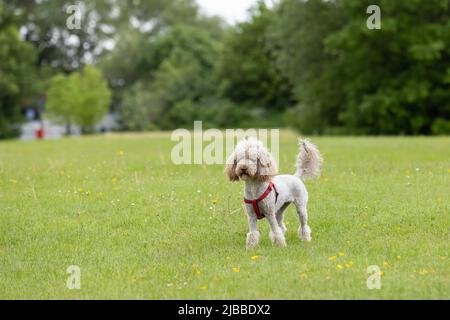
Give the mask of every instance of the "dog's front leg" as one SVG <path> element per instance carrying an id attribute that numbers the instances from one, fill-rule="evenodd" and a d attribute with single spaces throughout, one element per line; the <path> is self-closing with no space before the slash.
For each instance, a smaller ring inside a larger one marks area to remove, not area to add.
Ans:
<path id="1" fill-rule="evenodd" d="M 266 217 L 269 222 L 271 230 L 269 234 L 269 236 L 273 244 L 277 245 L 281 247 L 285 247 L 286 245 L 285 237 L 283 231 L 280 227 L 277 221 L 276 216 L 274 212 L 271 213 L 266 215 Z"/>
<path id="2" fill-rule="evenodd" d="M 258 244 L 259 242 L 259 238 L 260 234 L 257 228 L 257 219 L 255 215 L 249 214 L 248 210 L 246 210 L 248 219 L 249 231 L 247 234 L 246 244 L 246 248 L 249 249 L 255 248 Z"/>

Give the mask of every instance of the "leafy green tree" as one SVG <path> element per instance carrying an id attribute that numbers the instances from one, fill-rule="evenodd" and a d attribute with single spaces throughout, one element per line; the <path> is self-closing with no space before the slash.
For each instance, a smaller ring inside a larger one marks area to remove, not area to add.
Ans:
<path id="1" fill-rule="evenodd" d="M 258 107 L 275 110 L 283 110 L 289 106 L 292 102 L 291 97 L 291 88 L 288 81 L 276 67 L 271 49 L 268 45 L 268 38 L 271 25 L 276 17 L 274 13 L 265 6 L 264 2 L 261 2 L 253 9 L 251 21 L 241 23 L 231 30 L 223 45 L 223 50 L 219 64 L 219 75 L 223 83 L 224 96 L 237 103 L 246 105 L 253 108 Z"/>
<path id="2" fill-rule="evenodd" d="M 121 125 L 124 130 L 141 131 L 151 129 L 157 127 L 156 123 L 162 112 L 154 102 L 154 95 L 150 92 L 148 83 L 138 81 L 131 89 L 126 92 L 123 99 L 121 108 L 119 110 Z"/>
<path id="3" fill-rule="evenodd" d="M 69 77 L 62 75 L 56 75 L 51 79 L 50 86 L 47 92 L 47 97 L 46 110 L 53 119 L 58 122 L 66 125 L 66 134 L 71 134 L 71 125 L 75 123 L 74 111 L 77 107 L 77 101 L 74 100 L 74 93 L 77 89 Z"/>
<path id="4" fill-rule="evenodd" d="M 88 132 L 92 130 L 95 124 L 103 118 L 107 114 L 111 99 L 111 94 L 106 81 L 103 77 L 101 71 L 93 66 L 87 65 L 81 71 L 72 73 L 69 77 L 58 75 L 53 78 L 47 94 L 47 111 L 55 118 L 62 122 L 66 123 L 68 127 L 68 133 L 70 133 L 70 125 L 74 123 L 81 127 L 84 132 Z"/>
<path id="5" fill-rule="evenodd" d="M 35 59 L 35 53 L 32 47 L 24 41 L 20 40 L 18 31 L 14 25 L 13 20 L 6 10 L 5 6 L 0 1 L 0 139 L 13 137 L 19 134 L 19 123 L 21 119 L 20 106 L 22 99 L 28 95 L 32 86 L 30 82 L 35 71 L 33 66 Z"/>
<path id="6" fill-rule="evenodd" d="M 446 128 L 433 122 L 450 118 L 450 0 L 425 1 L 389 0 L 371 1 L 342 0 L 343 9 L 348 17 L 345 26 L 327 38 L 327 48 L 335 58 L 334 71 L 340 82 L 340 88 L 344 95 L 343 111 L 340 115 L 340 120 L 347 126 L 363 133 L 374 134 L 429 134 L 433 132 L 433 127 Z M 381 30 L 370 30 L 365 26 L 367 15 L 362 14 L 370 4 L 377 4 L 382 11 Z"/>
<path id="7" fill-rule="evenodd" d="M 276 10 L 277 17 L 269 28 L 269 40 L 268 45 L 272 48 L 277 66 L 292 85 L 294 96 L 298 105 L 287 113 L 287 122 L 305 132 L 310 133 L 314 132 L 321 133 L 327 128 L 339 125 L 338 116 L 341 109 L 342 100 L 339 82 L 335 82 L 333 65 L 335 57 L 325 50 L 325 39 L 344 25 L 342 9 L 340 7 L 340 1 L 331 1 L 313 0 L 307 1 L 284 0 Z"/>
<path id="8" fill-rule="evenodd" d="M 175 127 L 180 123 L 173 120 L 182 118 L 173 117 L 172 109 L 182 101 L 193 102 L 180 105 L 191 106 L 196 103 L 200 107 L 204 100 L 212 99 L 217 93 L 218 82 L 215 72 L 215 67 L 218 55 L 218 43 L 208 32 L 204 32 L 194 27 L 180 25 L 173 28 L 165 34 L 155 40 L 144 43 L 140 49 L 144 54 L 137 70 L 146 70 L 139 77 L 138 85 L 133 86 L 132 93 L 137 95 L 130 98 L 130 94 L 126 94 L 119 112 L 126 117 L 122 119 L 124 128 L 130 128 L 134 126 L 141 129 L 158 126 L 167 129 Z M 133 112 L 145 115 L 138 124 Z M 147 125 L 143 122 L 147 120 Z"/>
<path id="9" fill-rule="evenodd" d="M 155 71 L 150 85 L 150 89 L 154 96 L 154 103 L 161 112 L 161 126 L 165 129 L 169 129 L 185 123 L 185 121 L 176 121 L 176 119 L 183 119 L 181 106 L 189 107 L 185 114 L 197 114 L 189 110 L 196 106 L 200 109 L 209 104 L 205 102 L 217 97 L 218 80 L 215 71 L 215 67 L 218 56 L 218 43 L 207 33 L 191 27 L 176 27 L 168 35 L 157 42 L 151 51 L 149 63 L 155 63 Z M 177 105 L 176 112 L 178 116 L 174 117 L 174 111 L 172 111 Z"/>
<path id="10" fill-rule="evenodd" d="M 146 35 L 158 34 L 169 26 L 178 23 L 195 23 L 202 25 L 198 17 L 198 7 L 194 0 L 99 0 L 95 1 L 79 0 L 71 2 L 66 0 L 8 0 L 8 6 L 18 17 L 24 38 L 35 46 L 38 52 L 38 66 L 44 66 L 49 65 L 65 72 L 71 72 L 79 69 L 86 64 L 94 63 L 102 56 L 109 52 L 104 46 L 105 42 L 117 40 L 116 35 L 123 30 L 131 29 Z M 79 28 L 68 29 L 67 21 L 75 12 L 67 9 L 71 6 L 76 6 L 80 9 L 81 17 Z"/>
<path id="11" fill-rule="evenodd" d="M 117 42 L 113 51 L 102 58 L 99 62 L 99 66 L 115 91 L 117 93 L 123 94 L 123 90 L 128 90 L 139 80 L 149 73 L 143 66 L 142 62 L 147 52 L 142 49 L 147 40 L 147 36 L 143 34 L 139 31 L 129 27 L 126 27 L 121 29 L 117 37 Z"/>
<path id="12" fill-rule="evenodd" d="M 276 52 L 277 63 L 294 86 L 294 93 L 299 105 L 290 111 L 288 116 L 295 126 L 306 132 L 332 133 L 339 132 L 367 134 L 427 134 L 447 131 L 447 122 L 450 117 L 450 48 L 450 0 L 429 1 L 425 0 L 412 1 L 404 0 L 393 1 L 385 0 L 374 1 L 346 0 L 329 1 L 317 0 L 304 1 L 284 0 L 277 10 L 278 18 L 273 26 L 272 46 Z M 381 30 L 371 30 L 366 27 L 368 5 L 375 4 L 381 8 Z"/>
<path id="13" fill-rule="evenodd" d="M 110 13 L 114 7 L 114 3 L 106 1 L 86 1 L 80 0 L 72 2 L 64 0 L 8 0 L 8 6 L 16 15 L 22 35 L 26 41 L 34 45 L 37 52 L 37 66 L 51 66 L 65 72 L 69 72 L 79 69 L 85 64 L 94 62 L 97 57 L 105 52 L 102 48 L 102 41 L 113 37 L 114 28 L 114 19 L 110 18 Z M 80 29 L 68 29 L 67 24 L 68 18 L 75 12 L 67 10 L 72 5 L 79 6 L 81 15 Z"/>
<path id="14" fill-rule="evenodd" d="M 79 102 L 74 114 L 74 121 L 85 131 L 91 131 L 97 122 L 99 122 L 108 112 L 111 101 L 111 92 L 106 81 L 98 68 L 88 65 L 82 69 L 82 70 L 71 75 L 74 87 L 78 88 L 77 96 L 74 100 Z"/>
<path id="15" fill-rule="evenodd" d="M 194 52 L 198 49 L 205 51 L 210 49 L 210 42 L 218 43 L 223 33 L 224 23 L 219 17 L 208 17 L 201 14 L 195 0 L 171 0 L 164 3 L 160 6 L 151 6 L 148 2 L 144 7 L 140 4 L 136 6 L 132 1 L 123 10 L 133 12 L 132 16 L 138 18 L 141 28 L 130 25 L 123 25 L 119 28 L 115 39 L 116 45 L 110 54 L 106 55 L 99 61 L 99 65 L 107 78 L 114 92 L 112 108 L 122 115 L 128 115 L 122 122 L 124 130 L 129 127 L 126 123 L 129 118 L 133 123 L 131 110 L 135 108 L 128 103 L 133 99 L 129 91 L 141 91 L 134 85 L 138 82 L 148 90 L 155 77 L 156 72 L 164 60 L 170 56 L 175 47 L 179 47 L 191 54 L 197 54 L 201 57 L 206 57 L 208 52 Z M 149 106 L 137 107 L 137 112 L 145 110 Z M 215 65 L 215 60 L 202 65 L 208 68 L 211 63 Z M 209 56 L 215 56 L 217 51 L 214 47 Z M 152 113 L 161 108 L 152 105 Z M 149 97 L 147 93 L 142 92 L 142 97 Z M 193 42 L 197 48 L 189 47 Z M 145 13 L 147 4 L 149 12 Z M 153 95 L 153 100 L 159 99 Z"/>

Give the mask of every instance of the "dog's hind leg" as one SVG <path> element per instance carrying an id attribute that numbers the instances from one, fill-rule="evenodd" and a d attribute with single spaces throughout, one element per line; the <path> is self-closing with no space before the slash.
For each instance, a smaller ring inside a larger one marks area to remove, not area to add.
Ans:
<path id="1" fill-rule="evenodd" d="M 311 231 L 309 226 L 308 225 L 307 203 L 307 198 L 302 201 L 298 198 L 295 202 L 296 209 L 300 220 L 301 225 L 298 230 L 299 237 L 303 240 L 308 242 L 311 241 Z"/>
<path id="2" fill-rule="evenodd" d="M 266 217 L 269 223 L 271 230 L 269 234 L 269 236 L 273 244 L 277 245 L 281 247 L 285 247 L 286 245 L 285 237 L 282 228 L 280 227 L 276 217 L 275 213 L 271 213 L 266 215 Z"/>

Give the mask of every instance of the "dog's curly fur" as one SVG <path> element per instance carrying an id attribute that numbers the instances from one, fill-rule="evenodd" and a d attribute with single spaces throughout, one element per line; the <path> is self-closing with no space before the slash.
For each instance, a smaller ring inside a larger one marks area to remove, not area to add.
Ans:
<path id="1" fill-rule="evenodd" d="M 225 169 L 230 181 L 245 181 L 244 197 L 248 199 L 256 199 L 264 193 L 268 186 L 271 179 L 275 185 L 278 193 L 277 200 L 274 191 L 258 203 L 259 209 L 269 222 L 271 230 L 269 236 L 273 244 L 286 247 L 285 235 L 286 227 L 283 221 L 285 210 L 290 203 L 294 203 L 301 223 L 298 232 L 301 239 L 307 241 L 311 241 L 311 232 L 308 222 L 307 207 L 308 195 L 305 185 L 301 180 L 318 177 L 323 160 L 318 148 L 307 139 L 300 140 L 300 151 L 297 156 L 296 171 L 294 175 L 278 175 L 278 167 L 273 157 L 259 140 L 250 137 L 239 142 L 227 161 Z M 254 248 L 259 243 L 259 232 L 257 228 L 257 218 L 251 204 L 246 204 L 246 211 L 248 219 L 249 230 L 246 243 L 248 249 Z"/>

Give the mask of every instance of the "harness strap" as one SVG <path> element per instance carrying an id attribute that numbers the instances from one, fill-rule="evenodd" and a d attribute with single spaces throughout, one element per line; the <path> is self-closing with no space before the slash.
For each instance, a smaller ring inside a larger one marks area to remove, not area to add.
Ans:
<path id="1" fill-rule="evenodd" d="M 248 204 L 251 204 L 258 220 L 263 219 L 265 216 L 261 213 L 259 208 L 258 203 L 259 202 L 266 198 L 272 190 L 272 188 L 275 192 L 275 204 L 276 202 L 278 197 L 278 193 L 275 186 L 271 180 L 268 187 L 264 193 L 258 198 L 254 200 L 251 200 L 244 198 L 244 202 Z"/>

